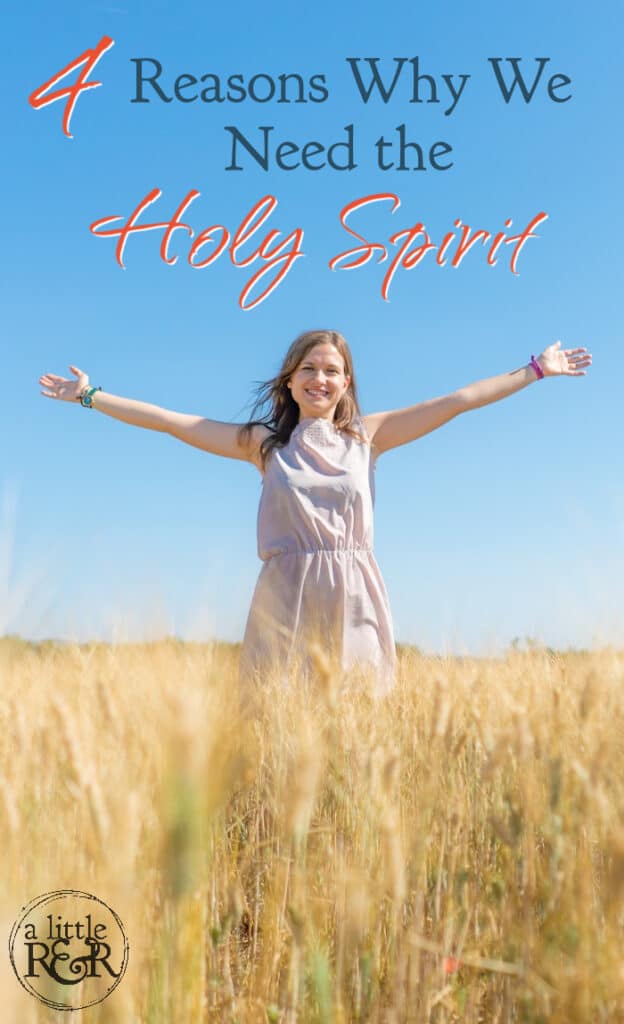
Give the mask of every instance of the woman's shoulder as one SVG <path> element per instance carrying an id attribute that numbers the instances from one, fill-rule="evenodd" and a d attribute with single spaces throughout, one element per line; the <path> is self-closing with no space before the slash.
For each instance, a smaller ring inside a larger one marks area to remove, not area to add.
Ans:
<path id="1" fill-rule="evenodd" d="M 249 452 L 249 459 L 256 467 L 263 477 L 267 466 L 263 466 L 260 449 L 263 441 L 274 433 L 272 430 L 264 424 L 254 424 L 250 429 Z"/>
<path id="2" fill-rule="evenodd" d="M 374 465 L 378 456 L 379 452 L 374 440 L 375 433 L 377 426 L 377 422 L 374 414 L 363 415 L 359 414 L 359 420 L 360 430 L 364 435 L 371 452 L 372 461 Z"/>
<path id="3" fill-rule="evenodd" d="M 274 433 L 270 428 L 263 424 L 255 424 L 252 428 L 252 434 L 251 434 L 253 443 L 259 445 L 266 437 L 270 436 Z"/>
<path id="4" fill-rule="evenodd" d="M 368 444 L 370 445 L 372 440 L 371 423 L 369 421 L 371 417 L 357 412 L 352 421 L 351 426 L 363 436 Z"/>
<path id="5" fill-rule="evenodd" d="M 358 413 L 355 418 L 354 422 L 358 427 L 366 436 L 369 441 L 370 439 L 370 432 L 368 420 L 368 416 Z"/>

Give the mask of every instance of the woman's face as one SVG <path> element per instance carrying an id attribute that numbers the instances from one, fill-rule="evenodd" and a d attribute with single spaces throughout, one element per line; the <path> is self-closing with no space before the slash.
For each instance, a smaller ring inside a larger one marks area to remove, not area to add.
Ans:
<path id="1" fill-rule="evenodd" d="M 335 346 L 328 342 L 316 344 L 305 356 L 291 376 L 288 384 L 294 400 L 300 408 L 300 419 L 308 417 L 322 417 L 333 420 L 337 404 L 349 387 L 350 377 L 345 375 L 344 361 Z"/>

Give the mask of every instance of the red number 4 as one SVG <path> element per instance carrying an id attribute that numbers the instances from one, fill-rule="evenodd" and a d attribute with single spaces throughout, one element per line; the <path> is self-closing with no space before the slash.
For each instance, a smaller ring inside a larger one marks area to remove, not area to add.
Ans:
<path id="1" fill-rule="evenodd" d="M 74 138 L 69 129 L 72 114 L 79 95 L 83 91 L 101 86 L 101 82 L 86 82 L 87 77 L 93 70 L 104 53 L 114 45 L 114 41 L 108 36 L 103 36 L 94 49 L 88 49 L 33 92 L 29 97 L 29 103 L 35 109 L 39 109 L 60 99 L 67 98 L 62 125 L 64 134 L 69 138 Z M 75 83 L 52 92 L 49 91 L 70 73 L 80 67 L 83 67 Z"/>

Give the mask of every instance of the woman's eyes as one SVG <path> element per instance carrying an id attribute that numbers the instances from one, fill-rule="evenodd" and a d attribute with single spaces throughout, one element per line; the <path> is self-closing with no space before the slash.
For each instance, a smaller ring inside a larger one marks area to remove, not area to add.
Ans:
<path id="1" fill-rule="evenodd" d="M 331 373 L 339 373 L 338 369 L 333 368 L 329 368 L 326 372 Z M 311 366 L 304 366 L 303 369 L 306 370 L 314 370 L 315 368 Z"/>

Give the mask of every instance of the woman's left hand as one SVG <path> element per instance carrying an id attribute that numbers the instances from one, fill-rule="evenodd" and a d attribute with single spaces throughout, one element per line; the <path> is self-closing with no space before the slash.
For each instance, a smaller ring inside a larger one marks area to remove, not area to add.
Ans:
<path id="1" fill-rule="evenodd" d="M 557 341 L 544 350 L 537 360 L 545 376 L 556 375 L 585 375 L 587 371 L 579 368 L 591 365 L 593 356 L 583 347 L 568 349 L 560 349 L 561 341 Z"/>

